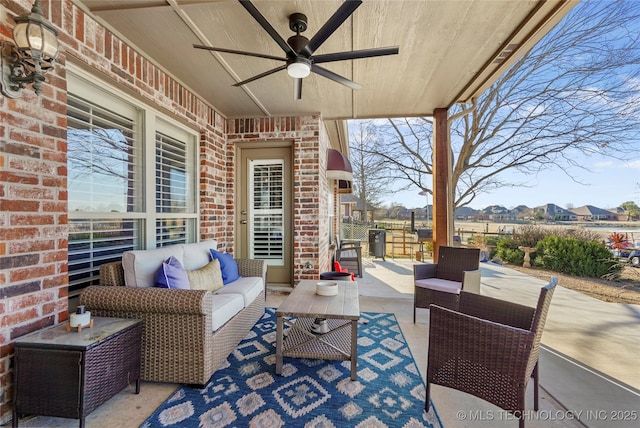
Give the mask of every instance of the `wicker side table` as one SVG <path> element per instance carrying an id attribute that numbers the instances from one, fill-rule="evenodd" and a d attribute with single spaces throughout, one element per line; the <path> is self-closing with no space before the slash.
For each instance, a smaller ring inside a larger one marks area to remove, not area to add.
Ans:
<path id="1" fill-rule="evenodd" d="M 14 399 L 13 408 L 13 428 L 17 427 L 19 414 L 32 414 L 79 419 L 79 427 L 84 427 L 85 417 L 99 406 L 130 384 L 135 383 L 135 394 L 140 392 L 140 373 L 142 320 L 95 317 L 93 328 L 85 328 L 80 332 L 73 330 L 68 332 L 64 323 L 20 337 L 15 343 Z"/>

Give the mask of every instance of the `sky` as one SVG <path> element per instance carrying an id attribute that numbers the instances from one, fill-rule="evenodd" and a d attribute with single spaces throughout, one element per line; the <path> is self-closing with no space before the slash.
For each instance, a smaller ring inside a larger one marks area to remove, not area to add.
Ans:
<path id="1" fill-rule="evenodd" d="M 614 8 L 606 9 L 591 6 L 614 5 L 594 1 L 580 3 L 566 19 L 575 19 L 574 24 L 588 29 L 585 23 L 598 22 L 598 18 L 606 17 L 609 23 L 626 23 L 621 27 L 603 26 L 603 34 L 577 33 L 590 35 L 577 39 L 581 43 L 565 46 L 559 61 L 552 61 L 536 69 L 536 73 L 553 72 L 548 80 L 544 74 L 532 79 L 532 88 L 547 88 L 565 91 L 573 86 L 561 86 L 566 82 L 561 78 L 557 79 L 557 88 L 554 84 L 553 76 L 572 75 L 566 71 L 579 68 L 576 64 L 590 64 L 618 57 L 618 55 L 607 55 L 619 47 L 625 49 L 619 57 L 627 61 L 627 67 L 601 68 L 605 75 L 597 73 L 580 75 L 585 80 L 578 80 L 581 91 L 567 92 L 570 105 L 586 106 L 596 110 L 600 104 L 610 108 L 595 111 L 620 111 L 618 116 L 636 119 L 635 137 L 630 134 L 624 138 L 634 146 L 634 153 L 625 156 L 624 160 L 613 159 L 596 152 L 587 157 L 579 150 L 575 150 L 578 154 L 567 152 L 573 162 L 585 168 L 567 166 L 566 171 L 576 177 L 576 182 L 556 166 L 541 171 L 536 175 L 527 176 L 515 171 L 507 171 L 500 174 L 498 181 L 513 183 L 527 183 L 527 187 L 506 187 L 477 195 L 467 206 L 476 209 L 481 209 L 491 205 L 500 205 L 510 209 L 520 205 L 534 207 L 550 203 L 566 208 L 590 205 L 605 209 L 617 207 L 628 200 L 640 205 L 640 140 L 633 142 L 638 135 L 638 91 L 640 84 L 637 62 L 633 62 L 633 52 L 637 52 L 638 47 L 636 39 L 630 38 L 625 34 L 637 34 L 640 30 L 637 3 L 619 2 Z M 421 189 L 415 188 L 404 191 L 396 191 L 381 198 L 382 205 L 401 204 L 408 208 L 422 207 L 427 203 L 432 204 L 431 196 L 427 197 L 419 195 Z M 530 115 L 527 107 L 553 110 L 554 103 L 542 97 L 539 104 L 535 102 L 522 104 L 523 114 Z M 511 101 L 516 107 L 524 98 L 518 98 L 519 91 L 514 91 L 513 98 L 505 98 L 505 111 L 509 111 Z M 602 132 L 594 132 L 595 141 L 608 130 L 614 134 L 619 128 L 613 127 Z M 584 120 L 581 114 L 582 108 L 576 108 L 576 122 L 582 124 Z M 588 96 L 605 92 L 607 96 Z M 569 33 L 558 32 L 563 37 Z M 594 45 L 601 49 L 593 51 Z M 621 13 L 607 14 L 613 11 Z"/>
<path id="2" fill-rule="evenodd" d="M 571 205 L 575 208 L 586 205 L 591 205 L 601 208 L 614 208 L 627 201 L 633 201 L 640 206 L 640 142 L 638 142 L 638 157 L 627 162 L 594 157 L 585 159 L 583 165 L 592 171 L 588 172 L 577 168 L 569 170 L 580 178 L 583 184 L 575 183 L 564 172 L 557 170 L 546 170 L 535 176 L 528 177 L 528 187 L 505 188 L 479 195 L 468 206 L 475 209 L 482 209 L 491 205 L 500 205 L 509 209 L 521 205 L 534 207 L 550 203 L 566 208 Z M 383 198 L 383 205 L 394 204 L 401 204 L 408 208 L 424 207 L 427 202 L 427 197 L 419 195 L 419 190 L 397 191 Z M 527 179 L 526 175 L 508 174 L 504 178 L 511 177 L 511 182 L 521 182 Z M 429 204 L 433 203 L 431 196 L 428 197 Z"/>

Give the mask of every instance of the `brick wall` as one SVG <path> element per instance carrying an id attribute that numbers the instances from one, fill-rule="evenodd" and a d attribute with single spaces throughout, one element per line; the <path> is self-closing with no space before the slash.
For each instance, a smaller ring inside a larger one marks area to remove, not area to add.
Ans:
<path id="1" fill-rule="evenodd" d="M 67 319 L 67 248 L 66 133 L 66 96 L 63 63 L 47 76 L 48 82 L 43 86 L 42 95 L 38 98 L 30 87 L 17 100 L 0 95 L 0 331 L 0 423 L 8 422 L 10 415 L 13 339 L 24 334 Z M 11 37 L 13 26 L 12 16 L 29 12 L 30 2 L 4 2 L 0 10 L 0 41 Z"/>
<path id="2" fill-rule="evenodd" d="M 167 113 L 184 121 L 200 131 L 201 216 L 202 220 L 201 239 L 217 239 L 222 243 L 233 242 L 233 194 L 231 184 L 234 172 L 227 169 L 228 159 L 233 156 L 233 147 L 229 150 L 225 138 L 226 119 L 201 100 L 79 10 L 70 1 L 42 0 L 44 14 L 58 29 L 62 51 L 53 71 L 48 74 L 40 98 L 29 87 L 15 100 L 0 95 L 0 207 L 0 423 L 7 423 L 11 415 L 13 340 L 30 332 L 68 320 L 67 227 L 66 91 L 65 66 L 68 62 L 79 64 Z M 12 17 L 26 13 L 30 10 L 32 2 L 0 0 L 0 40 L 10 40 L 14 23 Z"/>
<path id="3" fill-rule="evenodd" d="M 293 221 L 294 225 L 293 238 L 293 259 L 294 281 L 305 279 L 317 279 L 320 272 L 330 270 L 328 207 L 328 186 L 326 176 L 326 153 L 329 146 L 329 140 L 323 123 L 318 116 L 298 117 L 248 118 L 240 118 L 229 121 L 227 141 L 230 146 L 239 143 L 254 143 L 257 148 L 262 143 L 287 142 L 291 143 L 293 152 Z M 309 260 L 314 266 L 308 269 L 304 266 Z"/>
<path id="4" fill-rule="evenodd" d="M 318 272 L 328 270 L 327 189 L 325 167 L 328 139 L 319 117 L 259 118 L 229 121 L 218 112 L 85 14 L 68 0 L 42 0 L 44 15 L 58 28 L 61 54 L 55 68 L 48 75 L 39 98 L 28 88 L 15 100 L 0 96 L 0 246 L 0 425 L 11 419 L 13 341 L 18 337 L 46 326 L 66 321 L 68 317 L 67 239 L 66 78 L 65 65 L 69 63 L 77 64 L 199 131 L 200 195 L 200 239 L 217 239 L 223 247 L 232 248 L 234 240 L 234 217 L 235 141 L 293 141 L 295 169 L 295 259 L 296 279 L 316 277 Z M 0 0 L 0 40 L 10 40 L 14 23 L 12 17 L 29 12 L 32 0 Z M 299 260 L 315 260 L 314 269 L 305 271 Z"/>

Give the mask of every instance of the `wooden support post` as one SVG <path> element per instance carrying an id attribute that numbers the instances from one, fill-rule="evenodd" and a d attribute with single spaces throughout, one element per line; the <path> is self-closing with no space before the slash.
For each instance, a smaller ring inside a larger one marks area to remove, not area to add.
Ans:
<path id="1" fill-rule="evenodd" d="M 449 141 L 448 118 L 448 111 L 445 107 L 434 110 L 433 121 L 434 136 L 433 165 L 433 239 L 433 260 L 437 261 L 439 246 L 448 245 L 450 237 L 449 228 L 450 193 L 452 193 L 449 185 L 450 181 L 451 149 Z"/>

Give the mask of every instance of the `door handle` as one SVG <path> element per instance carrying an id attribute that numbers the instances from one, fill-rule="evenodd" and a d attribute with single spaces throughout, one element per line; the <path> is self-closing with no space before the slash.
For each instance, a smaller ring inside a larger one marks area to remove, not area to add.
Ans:
<path id="1" fill-rule="evenodd" d="M 243 224 L 247 224 L 247 220 L 243 220 L 245 219 L 239 221 L 241 222 L 239 223 Z"/>

